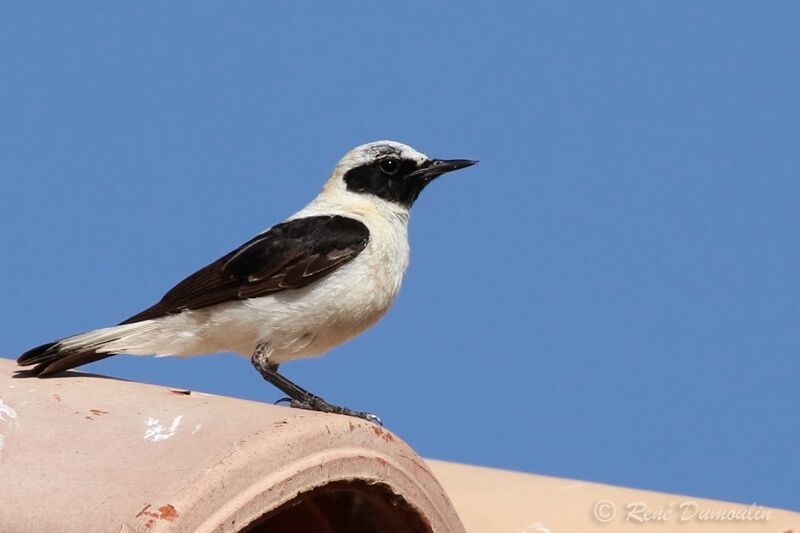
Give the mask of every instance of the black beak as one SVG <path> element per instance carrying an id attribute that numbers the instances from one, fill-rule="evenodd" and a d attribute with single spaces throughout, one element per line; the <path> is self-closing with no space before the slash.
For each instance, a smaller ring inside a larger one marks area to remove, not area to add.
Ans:
<path id="1" fill-rule="evenodd" d="M 421 177 L 426 181 L 430 181 L 446 173 L 472 166 L 479 162 L 475 160 L 458 159 L 448 160 L 434 159 L 425 164 L 410 176 Z"/>

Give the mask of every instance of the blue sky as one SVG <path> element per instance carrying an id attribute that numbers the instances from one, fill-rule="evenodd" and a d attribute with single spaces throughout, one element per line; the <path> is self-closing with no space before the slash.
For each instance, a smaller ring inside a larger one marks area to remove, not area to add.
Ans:
<path id="1" fill-rule="evenodd" d="M 320 359 L 286 364 L 284 373 L 332 402 L 373 411 L 425 456 L 799 510 L 800 286 L 800 203 L 799 8 L 791 2 L 507 3 L 306 3 L 136 3 L 5 4 L 0 15 L 0 353 L 11 358 L 41 342 L 116 322 L 155 302 L 174 283 L 305 204 L 317 192 L 332 166 L 352 145 L 383 138 L 400 140 L 436 157 L 481 159 L 480 166 L 445 177 L 425 191 L 411 214 L 411 266 L 396 306 L 376 328 Z M 117 357 L 88 369 L 126 378 L 270 402 L 281 396 L 254 372 L 245 358 L 221 355 L 184 360 Z"/>

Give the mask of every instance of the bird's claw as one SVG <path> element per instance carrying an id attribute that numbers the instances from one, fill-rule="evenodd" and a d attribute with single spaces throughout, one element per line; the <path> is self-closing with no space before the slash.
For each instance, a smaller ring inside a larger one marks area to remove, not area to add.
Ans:
<path id="1" fill-rule="evenodd" d="M 284 400 L 289 400 L 289 406 L 293 408 L 303 409 L 308 410 L 317 410 L 310 404 L 308 402 L 304 402 L 287 398 L 284 398 Z"/>
<path id="2" fill-rule="evenodd" d="M 383 426 L 382 420 L 379 416 L 372 413 L 363 413 L 363 418 L 370 422 L 374 423 L 378 425 Z"/>

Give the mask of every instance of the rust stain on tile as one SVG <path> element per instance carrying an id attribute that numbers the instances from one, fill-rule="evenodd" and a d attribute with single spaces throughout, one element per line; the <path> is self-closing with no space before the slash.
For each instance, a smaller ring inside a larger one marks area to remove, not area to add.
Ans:
<path id="1" fill-rule="evenodd" d="M 145 525 L 146 528 L 152 526 L 154 519 L 165 520 L 171 522 L 175 521 L 178 517 L 177 509 L 171 504 L 164 505 L 158 508 L 158 512 L 154 512 L 149 510 L 151 508 L 151 504 L 146 504 L 136 516 L 136 518 L 147 516 L 151 518 Z"/>
<path id="2" fill-rule="evenodd" d="M 151 506 L 151 504 L 145 504 L 145 505 L 140 512 L 135 515 L 136 519 L 140 517 L 147 512 L 147 508 L 148 510 Z"/>
<path id="3" fill-rule="evenodd" d="M 389 431 L 384 431 L 381 427 L 377 426 L 373 426 L 372 429 L 376 436 L 381 437 L 385 442 L 395 441 L 393 436 Z"/>
<path id="4" fill-rule="evenodd" d="M 165 520 L 172 522 L 179 516 L 174 506 L 169 504 L 163 506 L 159 507 L 159 518 Z"/>
<path id="5" fill-rule="evenodd" d="M 101 416 L 108 413 L 109 412 L 98 409 L 90 409 L 89 411 L 93 416 L 84 416 L 85 419 L 90 420 L 94 420 L 94 416 Z"/>

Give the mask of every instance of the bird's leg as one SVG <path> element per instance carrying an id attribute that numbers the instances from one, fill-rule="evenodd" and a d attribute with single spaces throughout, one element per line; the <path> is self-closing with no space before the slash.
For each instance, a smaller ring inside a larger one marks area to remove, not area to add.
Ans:
<path id="1" fill-rule="evenodd" d="M 261 343 L 257 347 L 251 359 L 252 364 L 259 372 L 264 379 L 279 389 L 291 399 L 290 407 L 292 407 L 331 413 L 342 414 L 365 419 L 382 425 L 380 418 L 373 414 L 354 410 L 330 404 L 321 398 L 300 387 L 282 375 L 278 373 L 278 365 L 269 361 L 271 350 L 268 343 Z"/>

